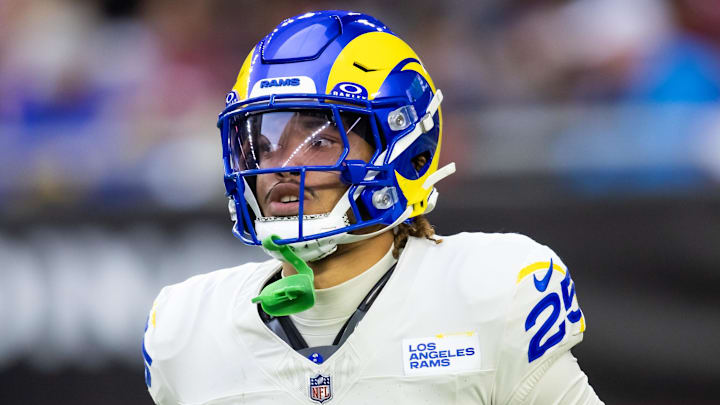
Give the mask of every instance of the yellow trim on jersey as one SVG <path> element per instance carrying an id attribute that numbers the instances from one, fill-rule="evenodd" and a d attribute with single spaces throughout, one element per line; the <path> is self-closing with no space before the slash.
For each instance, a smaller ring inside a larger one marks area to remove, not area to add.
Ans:
<path id="1" fill-rule="evenodd" d="M 438 338 L 442 338 L 454 336 L 471 336 L 475 335 L 476 331 L 465 331 L 467 332 L 463 332 L 440 334 L 436 334 L 435 337 Z"/>
<path id="2" fill-rule="evenodd" d="M 583 333 L 586 329 L 586 325 L 584 317 L 584 315 L 582 315 L 580 321 L 580 333 Z"/>
<path id="3" fill-rule="evenodd" d="M 249 91 L 249 80 L 252 70 L 254 47 L 247 56 L 238 74 L 235 85 L 234 84 L 233 89 L 237 94 L 240 101 L 247 99 Z M 257 54 L 255 58 L 257 60 Z"/>
<path id="4" fill-rule="evenodd" d="M 151 310 L 150 317 L 150 322 L 154 328 L 155 326 L 156 328 L 156 320 L 157 302 L 157 298 L 153 303 Z"/>
<path id="5" fill-rule="evenodd" d="M 546 270 L 550 267 L 550 262 L 536 262 L 529 265 L 522 269 L 518 274 L 516 284 L 521 282 L 522 279 L 540 269 Z M 561 268 L 558 264 L 553 262 L 553 269 L 558 271 L 564 275 L 566 274 L 565 270 Z"/>

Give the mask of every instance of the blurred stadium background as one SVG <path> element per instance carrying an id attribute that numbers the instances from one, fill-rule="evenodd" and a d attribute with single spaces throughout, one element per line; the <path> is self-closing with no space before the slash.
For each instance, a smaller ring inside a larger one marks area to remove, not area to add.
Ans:
<path id="1" fill-rule="evenodd" d="M 1 0 L 0 7 L 0 404 L 152 404 L 144 385 L 140 343 L 147 311 L 160 287 L 199 273 L 263 257 L 232 238 L 223 193 L 219 138 L 214 121 L 250 47 L 285 17 L 314 9 L 347 8 L 374 14 L 415 47 L 446 97 L 444 161 L 457 161 L 460 172 L 440 185 L 440 207 L 429 217 L 442 235 L 461 231 L 522 232 L 554 248 L 571 268 L 589 327 L 584 342 L 574 350 L 596 391 L 609 404 L 715 404 L 720 375 L 720 4 L 715 0 L 587 0 L 379 1 Z"/>

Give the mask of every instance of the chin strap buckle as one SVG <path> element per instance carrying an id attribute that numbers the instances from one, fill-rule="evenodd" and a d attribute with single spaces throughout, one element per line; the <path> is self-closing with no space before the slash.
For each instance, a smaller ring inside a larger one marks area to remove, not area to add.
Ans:
<path id="1" fill-rule="evenodd" d="M 424 182 L 422 186 L 426 190 L 431 188 L 438 182 L 451 174 L 455 173 L 456 169 L 455 163 L 452 162 L 447 165 L 437 170 L 433 173 L 428 176 Z"/>
<path id="2" fill-rule="evenodd" d="M 366 176 L 368 171 L 367 167 L 367 163 L 361 160 L 344 160 L 342 163 L 341 175 L 341 179 L 348 184 L 358 184 L 364 180 Z"/>

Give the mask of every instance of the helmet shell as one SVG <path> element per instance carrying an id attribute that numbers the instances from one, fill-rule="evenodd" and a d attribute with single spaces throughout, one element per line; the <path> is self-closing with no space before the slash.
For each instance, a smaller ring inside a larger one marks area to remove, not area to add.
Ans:
<path id="1" fill-rule="evenodd" d="M 279 100 L 293 101 L 297 106 L 305 100 L 312 106 L 323 105 L 332 108 L 352 108 L 366 112 L 372 120 L 372 129 L 378 142 L 372 162 L 363 166 L 362 162 L 338 162 L 341 177 L 350 187 L 347 197 L 354 212 L 362 211 L 371 221 L 356 220 L 356 225 L 329 232 L 335 236 L 362 227 L 379 224 L 394 226 L 405 220 L 427 212 L 431 195 L 436 190 L 426 182 L 438 169 L 440 147 L 442 142 L 442 118 L 439 104 L 441 97 L 425 67 L 410 46 L 397 36 L 383 23 L 369 15 L 346 11 L 329 10 L 303 14 L 285 20 L 255 46 L 246 57 L 233 87 L 226 100 L 226 108 L 220 115 L 219 126 L 223 132 L 224 118 L 256 108 L 270 109 L 283 107 Z M 223 134 L 223 149 L 225 161 L 225 182 L 229 196 L 233 199 L 240 226 L 236 226 L 235 234 L 247 243 L 261 244 L 250 224 L 260 212 L 244 214 L 244 210 L 253 210 L 252 195 L 240 181 L 244 173 L 234 173 L 228 162 L 228 141 Z M 394 204 L 389 208 L 372 203 L 379 190 L 393 188 Z M 327 232 L 319 235 L 307 235 L 279 240 L 279 244 L 301 242 L 328 237 Z M 392 126 L 390 122 L 399 109 L 412 112 L 405 115 L 411 120 L 403 126 Z M 413 159 L 422 154 L 426 163 L 418 169 Z M 342 238 L 334 238 L 334 243 L 343 243 Z M 372 172 L 376 177 L 367 177 Z"/>

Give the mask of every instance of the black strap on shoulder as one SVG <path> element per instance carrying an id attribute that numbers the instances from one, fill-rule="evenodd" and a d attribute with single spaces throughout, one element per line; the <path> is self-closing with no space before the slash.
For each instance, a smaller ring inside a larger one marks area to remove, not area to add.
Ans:
<path id="1" fill-rule="evenodd" d="M 329 358 L 348 338 L 352 333 L 358 324 L 364 317 L 391 276 L 396 266 L 394 264 L 380 279 L 371 289 L 355 311 L 342 327 L 336 336 L 332 344 L 328 346 L 323 346 L 309 347 L 305 340 L 292 321 L 288 316 L 274 317 L 264 312 L 260 304 L 257 305 L 259 314 L 264 323 L 278 336 L 296 351 L 305 356 L 315 354 L 319 354 L 325 359 Z M 281 270 L 267 281 L 266 285 L 280 279 Z"/>
<path id="2" fill-rule="evenodd" d="M 268 314 L 263 310 L 259 303 L 257 307 L 259 314 L 264 323 L 278 336 L 295 350 L 309 347 L 306 342 L 289 317 L 285 316 L 275 317 Z M 282 270 L 280 270 L 268 280 L 265 285 L 267 285 L 280 279 Z"/>
<path id="3" fill-rule="evenodd" d="M 368 293 L 353 314 L 343 326 L 334 340 L 333 345 L 341 346 L 347 339 L 354 330 L 358 323 L 362 320 L 389 279 L 395 268 L 394 264 L 381 278 Z"/>

